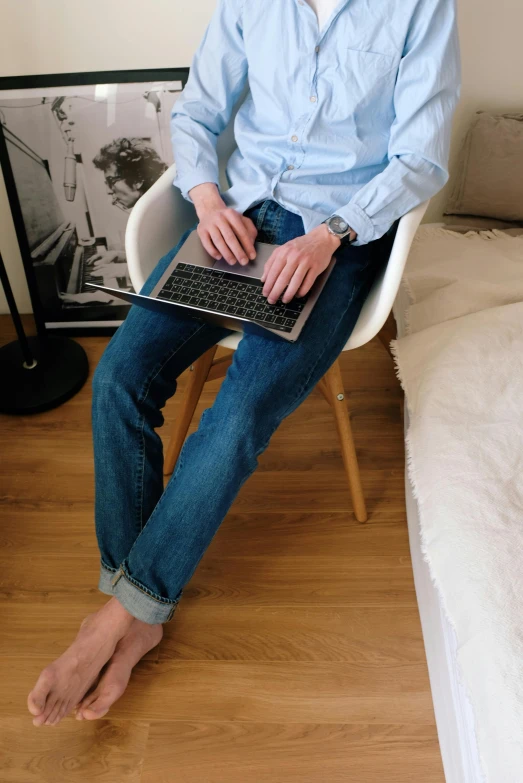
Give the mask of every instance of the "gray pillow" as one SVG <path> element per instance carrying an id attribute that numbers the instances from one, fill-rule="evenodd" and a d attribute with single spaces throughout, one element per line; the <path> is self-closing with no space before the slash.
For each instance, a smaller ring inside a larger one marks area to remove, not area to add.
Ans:
<path id="1" fill-rule="evenodd" d="M 523 221 L 523 113 L 505 114 L 496 114 L 484 111 L 477 111 L 462 145 L 458 174 L 443 215 L 456 215 L 481 216 L 506 221 Z"/>
<path id="2" fill-rule="evenodd" d="M 445 226 L 451 228 L 456 225 L 480 230 L 497 228 L 502 230 L 505 229 L 515 228 L 523 226 L 523 221 L 512 221 L 500 220 L 490 217 L 481 217 L 473 215 L 468 215 L 448 215 L 445 221 Z"/>

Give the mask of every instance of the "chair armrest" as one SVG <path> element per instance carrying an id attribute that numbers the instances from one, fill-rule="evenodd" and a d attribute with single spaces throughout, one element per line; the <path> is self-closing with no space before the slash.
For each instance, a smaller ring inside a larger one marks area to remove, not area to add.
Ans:
<path id="1" fill-rule="evenodd" d="M 139 292 L 149 275 L 163 256 L 178 243 L 183 233 L 197 222 L 197 216 L 193 205 L 183 198 L 179 189 L 173 185 L 177 165 L 172 164 L 134 205 L 128 220 L 125 235 L 125 249 L 130 278 L 135 291 Z"/>
<path id="2" fill-rule="evenodd" d="M 429 205 L 430 198 L 408 212 L 400 219 L 388 263 L 384 267 L 378 274 L 371 290 L 364 304 L 357 322 L 351 335 L 345 346 L 344 350 L 350 350 L 361 346 L 373 339 L 383 326 L 389 315 L 398 292 L 404 270 L 414 236 Z"/>

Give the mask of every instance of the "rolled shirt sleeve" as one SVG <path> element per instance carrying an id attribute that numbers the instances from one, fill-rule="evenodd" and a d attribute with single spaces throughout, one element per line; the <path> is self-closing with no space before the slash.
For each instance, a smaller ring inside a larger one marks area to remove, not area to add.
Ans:
<path id="1" fill-rule="evenodd" d="M 188 192 L 194 187 L 205 182 L 214 182 L 219 188 L 219 171 L 216 147 L 218 137 L 226 126 L 232 114 L 232 110 L 245 84 L 248 70 L 242 35 L 242 10 L 243 0 L 218 0 L 217 6 L 193 58 L 188 79 L 182 92 L 172 109 L 170 123 L 171 139 L 176 169 L 176 173 L 173 184 L 180 189 L 183 197 L 192 203 Z"/>
<path id="2" fill-rule="evenodd" d="M 441 190 L 449 178 L 448 163 L 453 115 L 460 98 L 461 86 L 461 63 L 457 19 L 456 0 L 419 0 L 410 25 L 400 63 L 394 93 L 395 119 L 391 127 L 388 150 L 388 166 L 361 188 L 347 204 L 336 210 L 349 224 L 358 235 L 353 245 L 361 245 L 380 238 L 396 220 Z"/>

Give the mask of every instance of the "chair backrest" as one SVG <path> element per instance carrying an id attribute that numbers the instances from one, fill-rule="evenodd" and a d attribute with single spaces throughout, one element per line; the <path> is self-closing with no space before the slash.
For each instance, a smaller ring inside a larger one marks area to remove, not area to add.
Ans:
<path id="1" fill-rule="evenodd" d="M 177 244 L 183 233 L 197 223 L 197 216 L 193 204 L 182 197 L 180 190 L 172 185 L 177 166 L 173 163 L 154 184 L 135 204 L 128 219 L 125 235 L 126 258 L 134 290 L 139 292 L 150 273 L 162 257 Z M 232 110 L 230 121 L 218 138 L 217 146 L 220 186 L 222 192 L 229 188 L 225 170 L 227 162 L 236 145 L 234 134 L 234 124 L 237 111 L 249 91 L 248 81 Z"/>
<path id="2" fill-rule="evenodd" d="M 360 347 L 375 337 L 385 323 L 390 313 L 398 291 L 413 239 L 430 202 L 429 198 L 404 215 L 400 220 L 397 228 L 394 242 L 388 262 L 377 275 L 372 288 L 364 304 L 357 322 L 344 350 Z"/>
<path id="3" fill-rule="evenodd" d="M 180 190 L 172 185 L 176 170 L 174 163 L 135 204 L 128 221 L 125 237 L 126 258 L 133 287 L 138 293 L 150 273 L 162 257 L 177 244 L 183 233 L 198 221 L 193 205 L 181 196 Z M 378 275 L 363 307 L 358 320 L 345 349 L 356 348 L 371 340 L 381 329 L 389 315 L 398 290 L 413 238 L 429 204 L 430 198 L 413 209 L 400 219 L 389 261 Z M 227 162 L 236 145 L 234 137 L 234 119 L 246 90 L 236 104 L 231 120 L 218 139 L 217 148 L 222 193 L 229 187 L 225 172 Z"/>

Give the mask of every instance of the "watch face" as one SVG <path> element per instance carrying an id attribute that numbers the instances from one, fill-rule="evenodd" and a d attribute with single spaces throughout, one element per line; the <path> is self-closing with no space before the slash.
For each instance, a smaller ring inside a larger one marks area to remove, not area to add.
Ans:
<path id="1" fill-rule="evenodd" d="M 329 218 L 328 223 L 330 228 L 336 233 L 341 234 L 345 234 L 350 228 L 348 223 L 344 219 L 336 215 Z"/>

